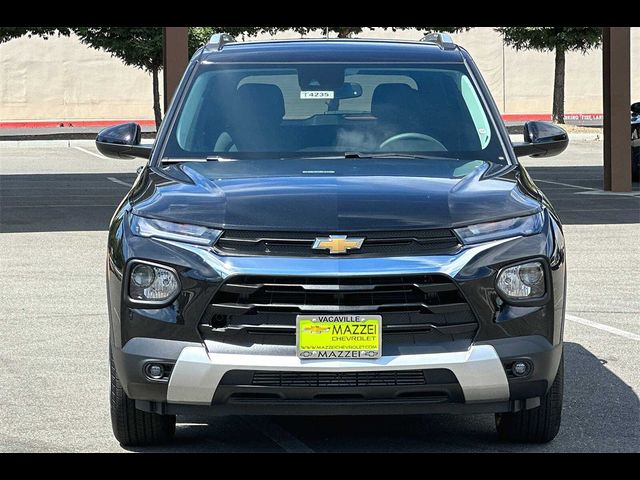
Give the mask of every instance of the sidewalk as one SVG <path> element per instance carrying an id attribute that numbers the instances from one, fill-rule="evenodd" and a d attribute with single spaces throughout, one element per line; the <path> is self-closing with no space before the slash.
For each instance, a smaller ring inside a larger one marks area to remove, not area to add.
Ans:
<path id="1" fill-rule="evenodd" d="M 88 139 L 95 140 L 96 135 L 103 127 L 54 127 L 52 128 L 0 128 L 0 144 L 9 141 L 31 141 L 54 140 L 73 140 Z M 509 134 L 518 136 L 522 135 L 523 128 L 523 123 L 507 122 L 506 124 Z M 594 128 L 594 133 L 569 133 L 570 139 L 579 139 L 577 138 L 592 139 L 599 135 L 602 137 L 598 128 Z M 155 127 L 151 126 L 142 126 L 142 137 L 146 139 L 150 139 L 155 137 Z M 521 141 L 520 137 L 514 140 Z"/>
<path id="2" fill-rule="evenodd" d="M 63 127 L 41 128 L 0 128 L 0 142 L 9 141 L 34 140 L 62 140 L 85 139 L 95 139 L 98 132 L 105 127 L 91 126 L 93 127 Z M 142 134 L 143 138 L 151 138 L 155 137 L 155 126 L 142 126 Z"/>

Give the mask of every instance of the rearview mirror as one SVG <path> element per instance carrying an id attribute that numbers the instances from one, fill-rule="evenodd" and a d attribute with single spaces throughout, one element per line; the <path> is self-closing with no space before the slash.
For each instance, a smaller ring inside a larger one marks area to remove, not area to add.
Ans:
<path id="1" fill-rule="evenodd" d="M 362 86 L 358 83 L 350 82 L 345 82 L 343 86 L 335 91 L 335 99 L 340 99 L 338 100 L 357 98 L 362 96 L 363 92 Z"/>
<path id="2" fill-rule="evenodd" d="M 637 103 L 633 103 L 630 108 L 632 113 L 635 115 L 640 115 L 640 102 L 635 102 Z"/>
<path id="3" fill-rule="evenodd" d="M 113 158 L 132 158 L 137 157 L 149 159 L 152 149 L 152 144 L 141 144 L 141 126 L 135 123 L 126 123 L 102 129 L 98 134 L 96 138 L 96 146 L 99 152 L 106 156 Z"/>
<path id="4" fill-rule="evenodd" d="M 561 153 L 567 148 L 569 141 L 568 136 L 565 130 L 552 123 L 537 121 L 531 121 L 524 124 L 524 143 L 514 143 L 513 146 L 515 152 L 518 157 L 524 156 L 539 157 L 549 157 L 557 155 Z"/>

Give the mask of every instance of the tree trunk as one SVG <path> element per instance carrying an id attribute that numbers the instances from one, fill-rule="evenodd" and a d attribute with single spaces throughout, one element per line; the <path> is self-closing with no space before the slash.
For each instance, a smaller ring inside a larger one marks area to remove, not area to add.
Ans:
<path id="1" fill-rule="evenodd" d="M 552 115 L 553 121 L 560 124 L 564 124 L 564 98 L 565 76 L 565 52 L 564 48 L 556 47 L 555 56 L 555 73 L 553 97 L 553 104 Z"/>
<path id="2" fill-rule="evenodd" d="M 159 128 L 162 118 L 160 103 L 159 86 L 159 77 L 158 67 L 152 68 L 153 92 L 153 106 L 156 128 L 157 129 Z"/>

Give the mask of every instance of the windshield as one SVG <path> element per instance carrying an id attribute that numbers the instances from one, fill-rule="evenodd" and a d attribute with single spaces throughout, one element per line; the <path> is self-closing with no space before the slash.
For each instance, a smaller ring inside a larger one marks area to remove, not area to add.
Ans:
<path id="1" fill-rule="evenodd" d="M 506 163 L 496 132 L 463 64 L 360 64 L 291 63 L 287 64 L 203 64 L 189 86 L 161 156 L 172 161 L 211 158 L 295 158 L 346 157 L 409 155 Z"/>

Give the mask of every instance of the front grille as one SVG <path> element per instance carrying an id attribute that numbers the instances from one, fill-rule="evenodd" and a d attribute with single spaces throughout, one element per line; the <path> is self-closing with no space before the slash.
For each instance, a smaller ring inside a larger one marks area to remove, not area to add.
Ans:
<path id="1" fill-rule="evenodd" d="M 478 327 L 476 317 L 455 283 L 444 275 L 380 276 L 374 277 L 307 277 L 245 276 L 232 277 L 219 287 L 203 315 L 199 329 L 205 339 L 244 345 L 261 344 L 296 345 L 296 315 L 305 313 L 376 314 L 382 315 L 383 344 L 404 343 L 415 345 L 421 342 L 466 341 L 472 338 Z"/>
<path id="2" fill-rule="evenodd" d="M 274 387 L 358 387 L 423 385 L 427 384 L 423 370 L 412 370 L 408 371 L 353 372 L 295 372 L 261 371 L 254 372 L 251 384 L 255 386 Z"/>
<path id="3" fill-rule="evenodd" d="M 356 256 L 397 256 L 452 253 L 459 249 L 460 245 L 457 237 L 451 229 L 432 229 L 428 230 L 381 232 L 279 232 L 226 230 L 215 245 L 216 252 L 223 255 L 325 257 L 331 254 L 327 251 L 311 249 L 317 237 L 327 237 L 329 233 L 365 238 L 362 248 L 341 255 Z"/>
<path id="4" fill-rule="evenodd" d="M 446 314 L 470 311 L 469 306 L 453 281 L 448 277 L 441 275 L 416 275 L 412 276 L 358 277 L 319 277 L 240 276 L 231 278 L 219 288 L 212 301 L 213 315 L 220 315 L 268 313 L 300 313 L 399 312 L 418 312 L 434 314 Z"/>

